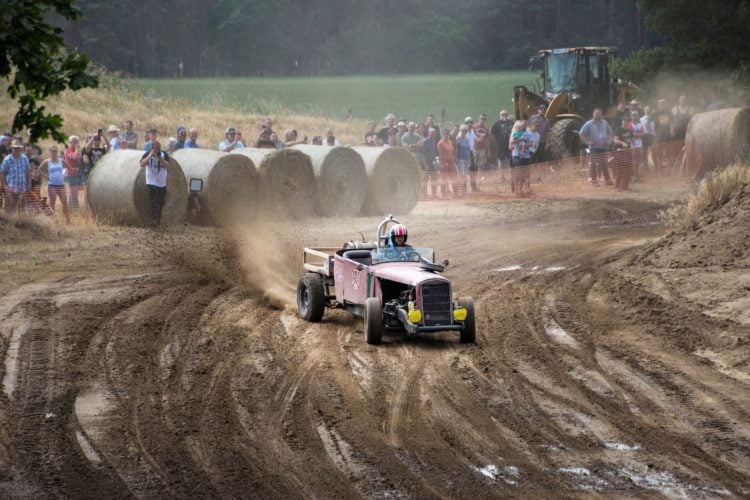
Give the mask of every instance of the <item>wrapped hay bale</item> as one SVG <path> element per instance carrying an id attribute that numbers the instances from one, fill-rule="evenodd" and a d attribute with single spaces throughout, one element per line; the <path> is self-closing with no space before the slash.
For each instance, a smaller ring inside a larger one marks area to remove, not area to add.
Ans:
<path id="1" fill-rule="evenodd" d="M 98 220 L 106 220 L 115 223 L 139 225 L 149 225 L 149 210 L 148 195 L 145 179 L 145 169 L 140 167 L 140 161 L 144 152 L 140 150 L 114 150 L 102 156 L 90 174 L 88 186 L 88 202 L 92 212 Z M 165 203 L 162 212 L 161 220 L 163 225 L 172 225 L 184 221 L 186 215 L 188 194 L 188 185 L 179 163 L 175 158 L 171 157 L 167 173 L 167 187 Z"/>
<path id="2" fill-rule="evenodd" d="M 197 194 L 200 206 L 199 220 L 203 222 L 226 223 L 234 217 L 254 214 L 257 208 L 259 181 L 255 165 L 249 157 L 238 155 L 232 155 L 212 150 L 200 149 L 180 149 L 173 154 L 181 166 L 187 181 L 195 178 L 203 180 L 202 192 Z"/>
<path id="3" fill-rule="evenodd" d="M 317 189 L 320 212 L 326 216 L 354 216 L 359 215 L 364 204 L 367 191 L 368 179 L 363 159 L 358 153 L 350 148 L 312 145 L 297 145 L 293 147 L 310 157 L 317 181 Z"/>
<path id="4" fill-rule="evenodd" d="M 258 168 L 261 181 L 262 201 L 266 209 L 270 209 L 269 214 L 283 215 L 293 218 L 304 218 L 314 214 L 316 203 L 316 189 L 312 163 L 309 157 L 302 152 L 291 149 L 277 150 L 273 149 L 241 148 L 229 154 L 246 156 L 251 159 Z"/>
<path id="5" fill-rule="evenodd" d="M 692 178 L 701 178 L 714 169 L 723 167 L 735 162 L 738 158 L 746 162 L 750 160 L 750 108 L 731 108 L 695 114 L 688 125 L 685 143 L 685 154 L 683 162 L 683 167 L 685 175 Z"/>
<path id="6" fill-rule="evenodd" d="M 351 148 L 361 155 L 364 161 L 369 180 L 367 198 L 365 205 L 365 211 L 370 214 L 382 215 L 391 213 L 396 214 L 407 214 L 416 206 L 419 198 L 421 186 L 421 171 L 417 162 L 411 153 L 402 147 L 384 148 L 362 146 Z"/>

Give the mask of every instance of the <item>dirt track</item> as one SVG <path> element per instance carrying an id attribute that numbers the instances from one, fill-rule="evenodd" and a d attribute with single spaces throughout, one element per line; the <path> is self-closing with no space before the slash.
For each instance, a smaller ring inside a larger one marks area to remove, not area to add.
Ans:
<path id="1" fill-rule="evenodd" d="M 577 199 L 463 205 L 423 203 L 407 218 L 413 244 L 435 247 L 439 258 L 449 257 L 454 289 L 477 300 L 478 344 L 462 346 L 451 333 L 423 338 L 388 334 L 379 348 L 364 343 L 361 321 L 342 311 L 327 312 L 323 323 L 314 325 L 299 320 L 292 304 L 302 245 L 338 245 L 362 232 L 373 234 L 379 218 L 325 220 L 252 229 L 235 237 L 256 242 L 233 250 L 213 229 L 187 227 L 158 236 L 146 230 L 109 228 L 73 229 L 62 242 L 36 241 L 29 252 L 19 245 L 0 246 L 7 268 L 0 279 L 0 352 L 4 353 L 3 391 L 0 395 L 0 496 L 5 497 L 455 497 L 536 497 L 596 495 L 717 497 L 750 495 L 750 318 L 747 314 L 748 266 L 670 265 L 657 215 L 668 203 L 643 199 Z"/>

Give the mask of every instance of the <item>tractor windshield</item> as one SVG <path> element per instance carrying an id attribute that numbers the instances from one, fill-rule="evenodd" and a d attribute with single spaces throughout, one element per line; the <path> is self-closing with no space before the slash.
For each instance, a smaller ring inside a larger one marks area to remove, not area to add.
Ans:
<path id="1" fill-rule="evenodd" d="M 579 67 L 578 54 L 574 52 L 557 53 L 553 52 L 544 57 L 545 90 L 550 93 L 558 93 L 568 91 L 574 91 L 579 88 L 578 79 Z M 585 65 L 580 69 L 585 71 Z M 585 77 L 583 84 L 585 86 Z"/>

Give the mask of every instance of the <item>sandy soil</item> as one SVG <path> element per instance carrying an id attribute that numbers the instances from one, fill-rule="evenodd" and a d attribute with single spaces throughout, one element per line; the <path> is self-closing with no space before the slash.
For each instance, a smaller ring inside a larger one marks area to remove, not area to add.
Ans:
<path id="1" fill-rule="evenodd" d="M 320 325 L 299 320 L 293 302 L 303 246 L 328 246 L 373 233 L 380 218 L 327 219 L 239 227 L 230 232 L 187 226 L 164 232 L 83 225 L 65 231 L 44 223 L 21 225 L 2 219 L 0 322 L 3 386 L 0 395 L 0 496 L 13 498 L 226 497 L 288 497 L 455 498 L 589 496 L 750 497 L 750 275 L 748 245 L 750 197 L 741 197 L 684 233 L 671 232 L 661 224 L 658 214 L 685 191 L 677 189 L 658 196 L 651 193 L 495 203 L 422 203 L 406 218 L 412 241 L 452 260 L 447 272 L 459 294 L 473 296 L 477 304 L 477 345 L 460 345 L 455 334 L 424 336 L 387 335 L 380 347 L 365 344 L 362 321 L 343 311 L 329 311 Z"/>

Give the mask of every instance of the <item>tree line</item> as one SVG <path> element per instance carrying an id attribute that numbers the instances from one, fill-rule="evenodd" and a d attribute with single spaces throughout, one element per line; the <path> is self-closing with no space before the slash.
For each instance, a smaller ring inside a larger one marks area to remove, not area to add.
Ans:
<path id="1" fill-rule="evenodd" d="M 329 0 L 320 3 L 301 0 L 220 0 L 213 2 L 194 0 L 115 2 L 96 0 L 80 0 L 75 3 L 82 17 L 64 22 L 65 42 L 105 68 L 141 77 L 287 76 L 296 75 L 415 73 L 516 69 L 525 68 L 528 60 L 540 48 L 586 45 L 609 45 L 618 47 L 622 55 L 658 42 L 656 35 L 644 27 L 644 17 L 635 0 L 538 0 L 532 3 L 507 0 Z"/>
<path id="2" fill-rule="evenodd" d="M 615 45 L 625 57 L 615 64 L 615 77 L 642 84 L 666 70 L 688 75 L 698 69 L 750 92 L 750 0 L 540 0 L 525 3 L 506 0 L 385 0 L 332 0 L 309 4 L 302 0 L 267 0 L 258 3 L 245 0 L 219 0 L 213 3 L 190 0 L 115 2 L 87 0 L 6 0 L 0 22 L 0 77 L 8 82 L 7 93 L 18 106 L 11 128 L 14 132 L 27 127 L 33 139 L 50 135 L 61 141 L 62 117 L 39 104 L 68 88 L 74 90 L 98 85 L 98 76 L 89 70 L 89 59 L 107 69 L 141 77 L 181 77 L 417 73 L 515 69 L 525 67 L 528 58 L 541 48 L 592 45 Z"/>

